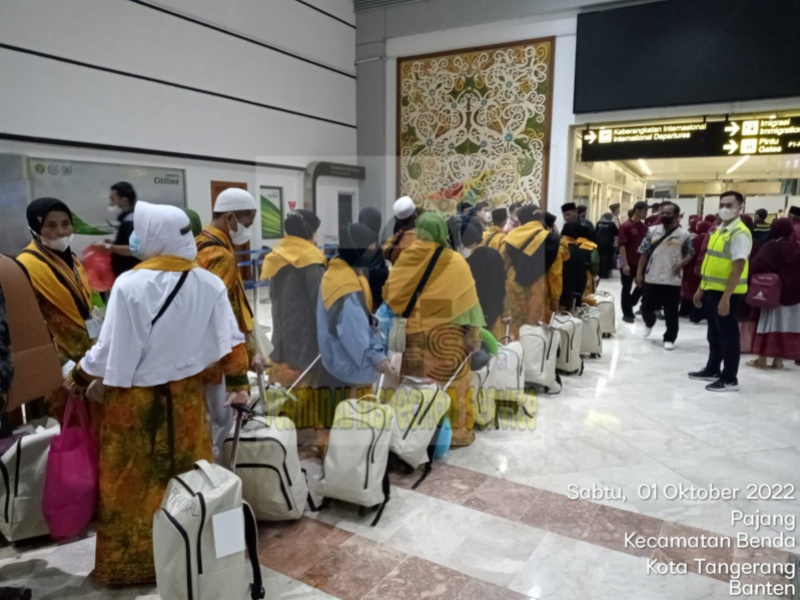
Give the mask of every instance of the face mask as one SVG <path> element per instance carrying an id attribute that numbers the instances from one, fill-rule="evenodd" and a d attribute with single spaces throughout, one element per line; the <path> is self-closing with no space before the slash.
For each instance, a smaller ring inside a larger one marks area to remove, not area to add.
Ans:
<path id="1" fill-rule="evenodd" d="M 468 258 L 472 255 L 472 251 L 470 248 L 464 247 L 462 246 L 459 252 L 464 258 Z"/>
<path id="2" fill-rule="evenodd" d="M 230 231 L 231 238 L 234 245 L 241 245 L 250 241 L 251 239 L 251 227 L 246 227 L 241 223 L 237 221 L 238 229 L 235 231 Z"/>
<path id="3" fill-rule="evenodd" d="M 114 217 L 118 217 L 122 214 L 122 210 L 119 206 L 115 205 L 109 205 L 108 208 L 108 212 Z"/>
<path id="4" fill-rule="evenodd" d="M 738 214 L 738 209 L 725 207 L 727 208 L 720 208 L 718 214 L 720 218 L 724 221 L 728 221 L 734 219 Z"/>
<path id="5" fill-rule="evenodd" d="M 129 247 L 133 256 L 141 260 L 145 260 L 141 252 L 140 241 L 135 231 L 131 235 L 129 239 Z"/>
<path id="6" fill-rule="evenodd" d="M 62 252 L 66 251 L 70 247 L 73 236 L 71 233 L 71 235 L 54 239 L 47 239 L 42 237 L 41 241 L 44 246 L 50 249 L 58 252 Z"/>
<path id="7" fill-rule="evenodd" d="M 483 217 L 485 222 L 490 223 L 492 222 L 492 218 L 491 213 L 484 213 L 484 217 Z"/>
<path id="8" fill-rule="evenodd" d="M 661 217 L 661 222 L 665 227 L 669 227 L 673 225 L 674 221 L 674 219 L 670 217 Z"/>

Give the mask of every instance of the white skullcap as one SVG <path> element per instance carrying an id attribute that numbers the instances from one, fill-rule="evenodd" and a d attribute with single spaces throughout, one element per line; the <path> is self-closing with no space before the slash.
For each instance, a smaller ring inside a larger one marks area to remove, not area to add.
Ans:
<path id="1" fill-rule="evenodd" d="M 396 218 L 401 220 L 406 219 L 412 216 L 416 210 L 416 206 L 413 200 L 408 196 L 404 196 L 397 200 L 396 201 L 393 206 L 393 211 Z"/>
<path id="2" fill-rule="evenodd" d="M 219 194 L 214 205 L 214 213 L 222 213 L 234 211 L 255 210 L 257 209 L 256 201 L 248 191 L 238 188 L 228 188 Z"/>

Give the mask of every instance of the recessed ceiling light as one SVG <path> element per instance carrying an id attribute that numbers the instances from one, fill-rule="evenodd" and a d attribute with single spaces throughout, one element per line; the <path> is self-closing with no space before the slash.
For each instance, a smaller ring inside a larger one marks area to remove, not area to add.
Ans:
<path id="1" fill-rule="evenodd" d="M 652 176 L 653 174 L 646 162 L 643 158 L 642 159 L 638 159 L 638 163 L 642 171 L 645 175 Z"/>

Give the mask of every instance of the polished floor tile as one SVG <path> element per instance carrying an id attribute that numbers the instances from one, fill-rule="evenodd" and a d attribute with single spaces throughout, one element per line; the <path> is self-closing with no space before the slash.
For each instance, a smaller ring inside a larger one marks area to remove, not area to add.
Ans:
<path id="1" fill-rule="evenodd" d="M 363 600 L 408 600 L 414 598 L 423 598 L 433 600 L 456 600 L 465 589 L 471 581 L 470 577 L 442 566 L 434 565 L 414 557 L 409 557 L 388 574 L 370 593 L 365 596 Z"/>

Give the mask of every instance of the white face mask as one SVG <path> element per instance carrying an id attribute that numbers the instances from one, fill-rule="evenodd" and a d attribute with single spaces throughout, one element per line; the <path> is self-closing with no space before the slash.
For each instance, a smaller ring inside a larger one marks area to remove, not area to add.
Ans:
<path id="1" fill-rule="evenodd" d="M 41 236 L 41 243 L 46 247 L 50 249 L 55 251 L 62 252 L 66 251 L 70 246 L 73 239 L 72 233 L 71 235 L 59 238 L 53 239 L 47 239 Z"/>
<path id="2" fill-rule="evenodd" d="M 469 258 L 472 254 L 472 250 L 469 248 L 463 246 L 459 249 L 459 253 L 465 258 Z"/>
<path id="3" fill-rule="evenodd" d="M 108 207 L 108 211 L 111 215 L 115 217 L 119 217 L 122 213 L 122 209 L 117 205 L 109 205 Z"/>
<path id="4" fill-rule="evenodd" d="M 720 218 L 724 221 L 729 221 L 736 218 L 738 214 L 738 209 L 734 208 L 729 208 L 720 208 L 718 214 Z"/>
<path id="5" fill-rule="evenodd" d="M 251 227 L 246 227 L 241 223 L 237 221 L 238 230 L 230 232 L 232 242 L 236 245 L 240 245 L 249 242 L 251 239 Z"/>
<path id="6" fill-rule="evenodd" d="M 492 222 L 492 216 L 490 212 L 485 212 L 483 218 L 485 222 L 490 223 Z"/>

